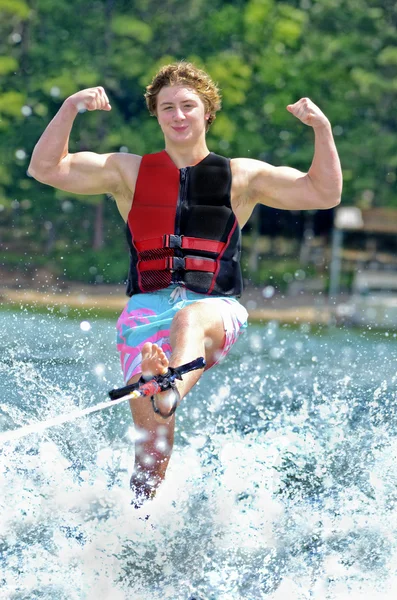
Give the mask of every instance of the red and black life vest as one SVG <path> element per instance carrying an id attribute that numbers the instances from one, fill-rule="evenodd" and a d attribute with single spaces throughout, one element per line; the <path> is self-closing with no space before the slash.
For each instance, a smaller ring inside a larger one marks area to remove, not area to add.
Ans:
<path id="1" fill-rule="evenodd" d="M 127 232 L 131 260 L 126 295 L 159 290 L 175 283 L 195 292 L 212 295 L 239 296 L 242 291 L 242 279 L 240 265 L 241 241 L 241 231 L 231 207 L 231 176 L 230 159 L 211 153 L 195 166 L 178 169 L 166 151 L 143 156 L 138 175 L 132 206 L 128 215 Z"/>

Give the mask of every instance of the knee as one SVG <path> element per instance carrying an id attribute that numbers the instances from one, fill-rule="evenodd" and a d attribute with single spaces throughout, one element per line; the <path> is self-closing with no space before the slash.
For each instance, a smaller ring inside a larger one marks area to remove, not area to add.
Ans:
<path id="1" fill-rule="evenodd" d="M 203 330 L 203 324 L 198 313 L 194 308 L 194 306 L 189 306 L 182 309 L 174 316 L 171 327 L 176 330 L 180 331 L 184 329 L 193 330 L 191 329 Z"/>

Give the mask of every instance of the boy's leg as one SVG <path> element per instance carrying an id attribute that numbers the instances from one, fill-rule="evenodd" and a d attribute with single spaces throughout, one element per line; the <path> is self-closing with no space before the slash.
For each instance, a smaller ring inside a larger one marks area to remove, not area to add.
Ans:
<path id="1" fill-rule="evenodd" d="M 129 402 L 137 434 L 137 438 L 135 442 L 135 459 L 134 470 L 130 481 L 131 489 L 135 492 L 137 506 L 154 495 L 156 489 L 164 478 L 171 454 L 174 440 L 175 415 L 159 424 L 151 404 L 148 398 L 142 398 Z M 135 382 L 141 377 L 138 375 L 131 379 L 129 383 Z"/>
<path id="2" fill-rule="evenodd" d="M 172 354 L 169 362 L 162 350 L 153 344 L 147 343 L 142 347 L 142 373 L 160 374 L 168 365 L 176 367 L 203 355 L 209 367 L 216 361 L 225 343 L 225 334 L 223 320 L 219 308 L 199 301 L 180 310 L 175 316 L 171 324 L 170 335 Z M 134 422 L 140 437 L 135 443 L 135 467 L 131 482 L 131 486 L 142 501 L 154 495 L 156 489 L 164 478 L 171 454 L 174 438 L 175 415 L 165 419 L 156 415 L 148 399 L 138 399 L 130 402 Z M 185 374 L 182 381 L 176 381 L 181 399 L 188 393 L 204 372 L 199 370 Z M 156 396 L 156 405 L 163 414 L 168 413 L 173 392 L 170 390 Z M 135 376 L 129 383 L 136 381 L 140 376 Z"/>

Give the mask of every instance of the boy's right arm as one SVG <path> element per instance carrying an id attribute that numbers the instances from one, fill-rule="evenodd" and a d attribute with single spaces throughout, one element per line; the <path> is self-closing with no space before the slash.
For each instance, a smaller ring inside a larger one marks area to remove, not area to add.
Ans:
<path id="1" fill-rule="evenodd" d="M 124 156 L 116 153 L 112 154 L 98 154 L 91 152 L 82 152 L 70 154 L 68 150 L 69 137 L 75 118 L 80 110 L 103 110 L 110 111 L 111 107 L 103 87 L 84 89 L 67 98 L 61 108 L 45 130 L 34 149 L 28 171 L 36 179 L 41 182 L 66 191 L 78 194 L 91 194 L 110 193 L 115 196 L 122 196 L 128 193 L 127 186 L 122 178 Z"/>

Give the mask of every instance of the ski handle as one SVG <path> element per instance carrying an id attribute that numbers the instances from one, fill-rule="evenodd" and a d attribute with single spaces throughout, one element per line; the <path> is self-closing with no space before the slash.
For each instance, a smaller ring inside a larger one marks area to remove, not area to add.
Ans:
<path id="1" fill-rule="evenodd" d="M 206 362 L 204 358 L 203 357 L 199 357 L 194 360 L 179 367 L 174 368 L 174 371 L 178 373 L 181 376 L 186 373 L 191 371 L 205 368 L 206 364 Z"/>
<path id="2" fill-rule="evenodd" d="M 190 362 L 175 368 L 170 368 L 168 374 L 162 377 L 166 378 L 171 382 L 177 379 L 182 379 L 182 375 L 193 370 L 203 369 L 206 365 L 206 361 L 202 356 Z M 109 392 L 109 396 L 111 400 L 116 400 L 128 395 L 137 390 L 143 385 L 146 384 L 141 381 L 120 388 L 114 389 Z M 152 381 L 156 381 L 156 377 L 147 382 Z"/>

